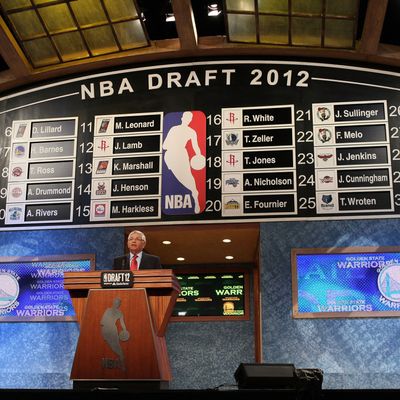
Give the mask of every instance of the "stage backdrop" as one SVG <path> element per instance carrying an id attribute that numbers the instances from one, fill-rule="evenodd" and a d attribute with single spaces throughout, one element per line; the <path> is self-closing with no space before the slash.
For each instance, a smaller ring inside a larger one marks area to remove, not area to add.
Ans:
<path id="1" fill-rule="evenodd" d="M 400 358 L 399 336 L 400 322 L 399 318 L 382 318 L 292 319 L 292 311 L 290 253 L 292 248 L 313 247 L 390 246 L 398 245 L 400 234 L 400 224 L 398 220 L 367 220 L 363 221 L 325 221 L 301 223 L 274 223 L 262 225 L 261 241 L 262 263 L 262 277 L 263 349 L 265 361 L 275 363 L 293 363 L 299 368 L 321 368 L 324 372 L 324 388 L 400 388 L 399 372 Z"/>
<path id="2" fill-rule="evenodd" d="M 254 362 L 254 318 L 247 321 L 205 322 L 182 322 L 170 324 L 167 334 L 167 340 L 174 378 L 171 387 L 176 388 L 202 388 L 215 387 L 223 383 L 234 384 L 233 374 L 240 362 Z M 14 323 L 5 322 L 0 324 L 0 388 L 71 388 L 72 384 L 69 377 L 78 337 L 78 328 L 75 322 L 29 323 L 22 322 Z M 68 229 L 64 230 L 0 232 L 0 256 L 21 256 L 63 254 L 92 253 L 96 255 L 97 269 L 109 269 L 114 257 L 124 253 L 124 228 L 98 228 L 94 229 Z M 113 244 L 107 247 L 103 243 Z"/>
<path id="3" fill-rule="evenodd" d="M 396 246 L 400 235 L 400 224 L 398 220 L 369 220 L 365 221 L 321 221 L 288 223 L 284 222 L 263 224 L 260 238 L 261 242 L 263 346 L 264 361 L 274 363 L 294 363 L 297 368 L 321 368 L 324 372 L 324 388 L 399 388 L 400 349 L 398 336 L 400 322 L 397 318 L 327 319 L 293 319 L 291 313 L 292 304 L 291 289 L 290 250 L 297 247 Z M 253 319 L 246 321 L 173 323 L 168 326 L 167 341 L 174 377 L 172 388 L 206 388 L 235 383 L 233 375 L 240 362 L 254 362 Z M 76 345 L 78 331 L 75 323 L 58 323 L 0 323 L 0 359 L 4 360 L 0 366 L 0 387 L 27 388 L 47 387 L 52 388 L 70 388 L 69 374 Z M 48 254 L 95 253 L 98 267 L 105 268 L 110 265 L 112 258 L 123 251 L 123 229 L 69 229 L 60 231 L 0 232 L 0 255 L 5 256 L 43 254 L 44 248 Z M 108 253 L 103 243 L 113 243 L 114 254 Z"/>
<path id="4" fill-rule="evenodd" d="M 2 362 L 0 366 L 0 388 L 70 388 L 69 376 L 78 335 L 77 323 L 71 322 L 37 322 L 33 323 L 21 322 L 2 322 L 0 326 L 0 358 Z M 123 254 L 124 233 L 122 229 L 68 229 L 66 230 L 0 232 L 0 255 L 6 257 L 71 254 L 96 254 L 97 267 L 104 268 L 110 267 L 115 254 L 110 252 L 103 243 L 113 243 L 113 252 Z"/>

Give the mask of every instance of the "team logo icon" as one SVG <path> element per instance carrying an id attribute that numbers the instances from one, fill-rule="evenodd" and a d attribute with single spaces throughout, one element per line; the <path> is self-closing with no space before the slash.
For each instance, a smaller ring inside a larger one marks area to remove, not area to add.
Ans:
<path id="1" fill-rule="evenodd" d="M 330 194 L 326 194 L 328 195 L 323 195 L 321 199 L 323 203 L 327 205 L 331 203 L 332 203 L 333 199 L 332 195 Z"/>
<path id="2" fill-rule="evenodd" d="M 223 115 L 224 121 L 224 125 L 230 125 L 230 126 L 234 125 L 240 120 L 239 115 L 239 114 L 232 110 L 224 110 Z"/>
<path id="3" fill-rule="evenodd" d="M 108 140 L 104 139 L 101 139 L 98 144 L 97 148 L 102 152 L 106 152 L 110 147 Z"/>
<path id="4" fill-rule="evenodd" d="M 238 187 L 239 183 L 240 183 L 239 179 L 237 179 L 233 177 L 226 179 L 225 183 L 227 186 L 231 186 L 235 188 Z"/>
<path id="5" fill-rule="evenodd" d="M 330 130 L 326 128 L 320 128 L 318 131 L 318 138 L 322 143 L 326 143 L 330 141 L 332 137 L 332 134 Z"/>
<path id="6" fill-rule="evenodd" d="M 23 169 L 21 167 L 17 166 L 13 168 L 12 167 L 11 175 L 15 177 L 20 177 L 22 175 L 23 171 Z"/>
<path id="7" fill-rule="evenodd" d="M 327 175 L 325 176 L 321 178 L 320 177 L 320 182 L 323 184 L 328 184 L 333 183 L 334 179 L 334 177 L 332 176 Z"/>
<path id="8" fill-rule="evenodd" d="M 320 153 L 322 154 L 318 154 L 317 157 L 323 161 L 326 162 L 332 158 L 333 156 L 333 154 L 331 153 Z"/>
<path id="9" fill-rule="evenodd" d="M 99 128 L 98 133 L 106 133 L 110 122 L 110 119 L 106 118 L 107 119 L 102 119 Z"/>
<path id="10" fill-rule="evenodd" d="M 225 134 L 225 143 L 229 146 L 234 146 L 238 144 L 239 140 L 239 136 L 237 133 L 233 132 L 229 132 Z"/>
<path id="11" fill-rule="evenodd" d="M 388 265 L 381 270 L 378 276 L 378 287 L 380 292 L 384 297 L 390 301 L 400 303 L 400 264 L 392 264 Z"/>
<path id="12" fill-rule="evenodd" d="M 10 207 L 8 211 L 8 219 L 13 222 L 17 222 L 22 220 L 23 212 L 23 211 L 22 207 L 14 206 L 16 207 Z"/>
<path id="13" fill-rule="evenodd" d="M 328 184 L 329 183 L 333 183 L 333 176 L 327 175 L 326 175 L 321 178 L 319 178 L 319 181 L 322 183 Z"/>
<path id="14" fill-rule="evenodd" d="M 100 160 L 102 161 L 98 161 L 97 169 L 96 170 L 96 174 L 105 174 L 107 170 L 109 162 L 108 160 Z"/>
<path id="15" fill-rule="evenodd" d="M 19 293 L 19 284 L 15 276 L 7 272 L 0 272 L 0 309 L 6 309 L 13 305 L 17 300 Z"/>
<path id="16" fill-rule="evenodd" d="M 16 133 L 16 138 L 20 138 L 24 136 L 27 125 L 28 124 L 20 124 Z"/>
<path id="17" fill-rule="evenodd" d="M 106 204 L 102 203 L 97 203 L 96 205 L 95 203 L 94 211 L 95 217 L 105 217 L 106 213 Z"/>
<path id="18" fill-rule="evenodd" d="M 106 195 L 107 191 L 106 190 L 106 186 L 105 182 L 98 182 L 96 191 L 96 195 Z"/>
<path id="19" fill-rule="evenodd" d="M 23 192 L 23 191 L 20 186 L 19 188 L 17 185 L 17 187 L 13 187 L 11 191 L 11 193 L 12 197 L 17 198 L 21 197 L 21 196 Z"/>
<path id="20" fill-rule="evenodd" d="M 329 119 L 331 115 L 331 114 L 330 110 L 326 107 L 318 107 L 317 110 L 317 116 L 321 121 L 325 121 Z"/>
<path id="21" fill-rule="evenodd" d="M 241 164 L 241 158 L 239 154 L 237 153 L 235 153 L 225 152 L 223 156 L 224 158 L 225 167 L 232 170 L 240 168 Z"/>
<path id="22" fill-rule="evenodd" d="M 14 149 L 14 153 L 15 157 L 20 158 L 24 157 L 25 155 L 25 146 L 23 145 L 17 145 Z"/>
<path id="23" fill-rule="evenodd" d="M 320 206 L 322 210 L 326 211 L 328 210 L 332 210 L 335 206 L 333 196 L 330 194 L 323 194 L 321 197 L 321 202 Z"/>
<path id="24" fill-rule="evenodd" d="M 224 205 L 224 209 L 227 210 L 236 210 L 240 209 L 240 204 L 237 200 L 231 199 L 232 200 L 228 200 Z"/>
<path id="25" fill-rule="evenodd" d="M 206 201 L 206 118 L 203 112 L 199 111 L 186 111 L 166 114 L 164 118 L 163 147 L 162 205 L 163 213 L 173 215 L 198 214 L 204 210 Z"/>

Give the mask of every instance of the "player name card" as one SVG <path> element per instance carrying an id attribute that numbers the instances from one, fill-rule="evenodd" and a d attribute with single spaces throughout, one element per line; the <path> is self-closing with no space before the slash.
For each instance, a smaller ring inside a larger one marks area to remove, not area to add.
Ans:
<path id="1" fill-rule="evenodd" d="M 153 113 L 139 113 L 120 115 L 122 114 L 101 115 L 95 116 L 95 126 L 94 135 L 98 136 L 126 134 L 136 134 L 145 135 L 152 132 L 162 132 L 162 117 L 163 113 L 159 112 Z"/>
<path id="2" fill-rule="evenodd" d="M 103 179 L 93 179 L 93 189 L 92 198 L 124 197 L 155 195 L 160 195 L 160 177 L 148 177 L 144 178 L 114 179 L 107 178 Z"/>
<path id="3" fill-rule="evenodd" d="M 222 174 L 223 189 L 225 193 L 233 193 L 259 191 L 270 191 L 295 190 L 296 185 L 294 172 L 266 172 L 248 173 L 246 172 L 242 174 L 232 173 L 226 173 Z"/>
<path id="4" fill-rule="evenodd" d="M 278 215 L 287 214 L 294 214 L 296 211 L 296 197 L 295 193 L 288 194 L 282 193 L 283 194 L 253 195 L 224 195 L 222 199 L 223 215 L 226 216 L 253 215 L 257 215 L 267 213 Z"/>

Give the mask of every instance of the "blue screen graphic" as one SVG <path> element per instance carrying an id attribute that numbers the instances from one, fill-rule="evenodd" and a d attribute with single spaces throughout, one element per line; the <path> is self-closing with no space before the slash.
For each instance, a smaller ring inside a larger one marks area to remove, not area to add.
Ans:
<path id="1" fill-rule="evenodd" d="M 88 259 L 86 260 L 48 261 L 34 261 L 12 262 L 0 263 L 0 321 L 49 321 L 74 320 L 75 314 L 68 291 L 64 289 L 63 281 L 65 272 L 69 271 L 74 272 L 90 271 L 92 262 Z"/>
<path id="2" fill-rule="evenodd" d="M 367 312 L 384 311 L 400 311 L 400 253 L 357 253 L 335 254 L 296 254 L 297 263 L 298 301 L 298 313 Z"/>

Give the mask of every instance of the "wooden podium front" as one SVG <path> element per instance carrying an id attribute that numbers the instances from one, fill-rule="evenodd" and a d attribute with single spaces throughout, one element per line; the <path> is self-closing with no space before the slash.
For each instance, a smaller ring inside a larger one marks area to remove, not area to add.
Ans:
<path id="1" fill-rule="evenodd" d="M 155 269 L 134 272 L 133 288 L 121 289 L 101 289 L 101 271 L 87 272 L 65 272 L 64 277 L 64 286 L 70 293 L 80 327 L 80 334 L 70 377 L 74 382 L 74 387 L 128 387 L 135 384 L 145 387 L 165 387 L 172 378 L 165 339 L 167 325 L 180 290 L 177 280 L 171 270 Z"/>

